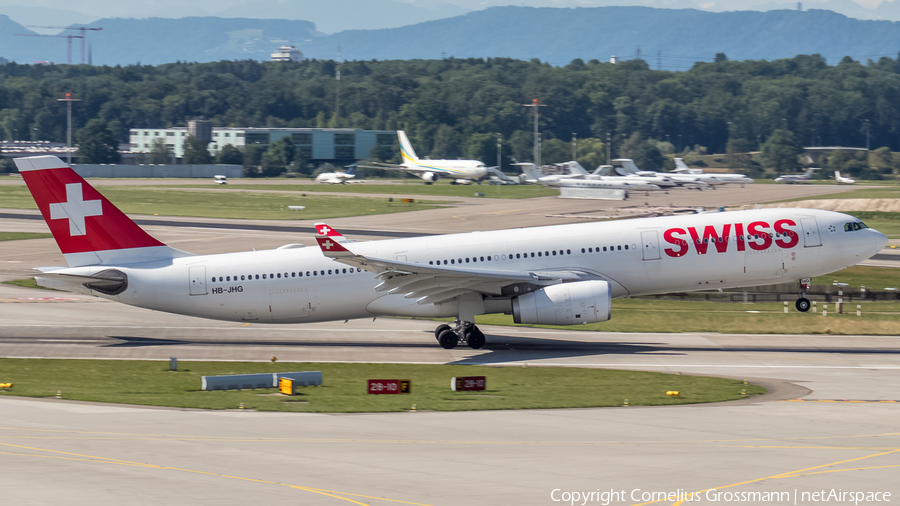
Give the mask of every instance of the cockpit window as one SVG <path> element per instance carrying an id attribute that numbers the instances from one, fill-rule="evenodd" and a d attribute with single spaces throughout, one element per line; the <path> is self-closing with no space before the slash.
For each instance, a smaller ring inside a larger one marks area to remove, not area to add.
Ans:
<path id="1" fill-rule="evenodd" d="M 860 222 L 849 222 L 844 224 L 844 231 L 855 231 L 864 229 L 868 228 L 864 223 Z"/>

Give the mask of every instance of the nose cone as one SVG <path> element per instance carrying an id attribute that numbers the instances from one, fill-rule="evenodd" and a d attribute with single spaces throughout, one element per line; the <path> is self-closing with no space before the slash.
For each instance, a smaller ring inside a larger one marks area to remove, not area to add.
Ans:
<path id="1" fill-rule="evenodd" d="M 874 242 L 875 245 L 873 254 L 874 254 L 883 249 L 887 245 L 889 241 L 888 237 L 884 234 L 874 229 L 869 229 L 873 232 Z"/>

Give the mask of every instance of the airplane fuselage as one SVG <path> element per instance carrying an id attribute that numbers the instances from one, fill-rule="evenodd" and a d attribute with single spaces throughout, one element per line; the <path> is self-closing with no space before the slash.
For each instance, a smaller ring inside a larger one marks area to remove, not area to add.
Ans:
<path id="1" fill-rule="evenodd" d="M 799 209 L 767 209 L 496 231 L 353 243 L 354 254 L 417 264 L 522 272 L 563 273 L 572 280 L 602 280 L 609 283 L 613 297 L 780 283 L 836 271 L 868 258 L 883 246 L 882 234 L 867 228 L 845 231 L 845 224 L 859 220 L 837 212 Z M 316 247 L 297 247 L 263 251 L 174 258 L 162 262 L 112 266 L 90 266 L 67 269 L 72 273 L 93 274 L 112 267 L 128 275 L 127 289 L 117 295 L 107 295 L 81 287 L 81 291 L 138 307 L 221 320 L 278 323 L 299 323 L 394 315 L 428 317 L 455 316 L 459 310 L 459 301 L 422 305 L 399 294 L 387 294 L 374 290 L 381 281 L 374 274 L 327 257 Z M 505 312 L 505 303 L 518 294 L 518 285 L 496 298 L 495 312 Z M 41 285 L 54 287 L 58 281 L 37 276 Z M 533 289 L 522 284 L 522 291 Z"/>

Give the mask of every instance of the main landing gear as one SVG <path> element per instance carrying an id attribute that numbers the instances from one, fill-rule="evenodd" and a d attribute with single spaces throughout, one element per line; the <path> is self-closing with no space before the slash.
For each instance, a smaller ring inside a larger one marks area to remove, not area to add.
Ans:
<path id="1" fill-rule="evenodd" d="M 795 303 L 796 309 L 800 312 L 808 312 L 811 306 L 810 300 L 805 297 L 807 288 L 808 289 L 811 281 L 808 277 L 800 280 L 800 297 Z"/>
<path id="2" fill-rule="evenodd" d="M 485 335 L 472 323 L 468 322 L 460 322 L 457 320 L 454 324 L 454 326 L 443 324 L 436 328 L 434 334 L 439 344 L 445 349 L 453 349 L 460 343 L 466 343 L 471 349 L 479 349 L 483 347 L 486 341 Z"/>

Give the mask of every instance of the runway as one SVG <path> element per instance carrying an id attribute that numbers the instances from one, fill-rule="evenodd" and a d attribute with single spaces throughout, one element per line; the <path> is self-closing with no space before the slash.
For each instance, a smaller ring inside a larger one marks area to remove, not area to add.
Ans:
<path id="1" fill-rule="evenodd" d="M 484 326 L 489 344 L 482 350 L 439 348 L 432 334 L 435 322 L 386 319 L 285 326 L 245 325 L 164 314 L 71 294 L 0 285 L 0 357 L 131 359 L 227 360 L 336 361 L 478 364 L 499 367 L 576 367 L 633 369 L 728 376 L 766 385 L 771 394 L 760 398 L 713 405 L 445 413 L 431 412 L 332 415 L 183 410 L 0 396 L 0 496 L 5 504 L 123 505 L 153 504 L 391 505 L 604 504 L 599 492 L 620 492 L 606 504 L 649 504 L 667 493 L 673 498 L 656 504 L 676 504 L 685 493 L 700 492 L 701 501 L 758 504 L 820 504 L 803 493 L 837 490 L 900 496 L 897 474 L 900 463 L 900 337 L 888 336 L 668 334 L 604 333 Z M 199 253 L 246 250 L 309 240 L 307 235 L 288 237 L 281 231 L 158 224 L 148 225 L 150 232 L 172 246 Z M 0 242 L 0 280 L 27 277 L 33 267 L 64 263 L 52 239 Z M 391 231 L 430 231 L 449 210 L 421 212 L 392 224 Z M 525 213 L 501 213 L 503 220 L 468 224 L 469 229 L 553 219 L 542 209 Z M 4 218 L 2 230 L 43 231 L 40 221 Z M 508 202 L 462 208 L 472 218 L 515 207 Z M 768 493 L 769 500 L 730 501 L 717 493 Z M 463 227 L 467 220 L 448 220 L 447 230 Z M 593 493 L 587 500 L 574 500 L 574 494 Z"/>
<path id="2" fill-rule="evenodd" d="M 772 392 L 764 398 L 716 405 L 450 413 L 426 412 L 338 415 L 195 411 L 0 397 L 0 453 L 7 464 L 0 487 L 10 504 L 139 504 L 148 501 L 176 504 L 237 504 L 251 501 L 272 504 L 558 504 L 563 491 L 625 490 L 627 497 L 608 504 L 641 504 L 644 491 L 695 492 L 718 486 L 719 491 L 799 493 L 835 488 L 900 494 L 895 475 L 900 464 L 900 433 L 896 426 L 900 396 L 900 338 L 893 336 L 744 336 L 740 335 L 595 333 L 486 326 L 489 343 L 484 350 L 442 349 L 433 341 L 433 322 L 385 319 L 288 326 L 243 325 L 168 315 L 83 297 L 3 286 L 0 290 L 0 356 L 117 359 L 196 360 L 266 360 L 274 354 L 281 361 L 350 361 L 473 364 L 515 367 L 569 366 L 632 369 L 738 377 L 766 385 Z"/>

